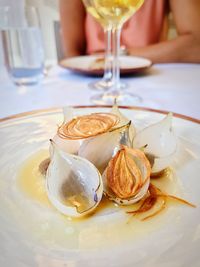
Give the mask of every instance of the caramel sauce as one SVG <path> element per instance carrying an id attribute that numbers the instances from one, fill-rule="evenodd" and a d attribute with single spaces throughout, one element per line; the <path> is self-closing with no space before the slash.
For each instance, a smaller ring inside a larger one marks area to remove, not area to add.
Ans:
<path id="1" fill-rule="evenodd" d="M 27 159 L 27 160 L 22 167 L 18 175 L 17 182 L 20 189 L 26 196 L 39 203 L 49 208 L 52 206 L 48 199 L 45 187 L 45 179 L 44 172 L 47 168 L 49 161 L 49 156 L 48 151 L 42 150 Z M 151 182 L 165 192 L 169 192 L 174 193 L 175 191 L 174 182 L 172 179 L 172 171 L 170 168 L 166 168 L 164 171 L 155 176 L 153 176 Z M 91 218 L 94 214 L 103 213 L 107 209 L 116 209 L 114 210 L 122 209 L 128 211 L 138 208 L 138 203 L 127 206 L 120 206 L 111 201 L 104 195 L 100 203 L 93 213 L 87 216 L 82 218 Z"/>
<path id="2" fill-rule="evenodd" d="M 18 185 L 21 190 L 26 196 L 30 198 L 34 201 L 38 202 L 42 205 L 49 207 L 51 206 L 46 193 L 45 184 L 45 178 L 42 174 L 39 169 L 40 164 L 49 157 L 48 151 L 44 150 L 42 150 L 35 154 L 34 155 L 27 159 L 22 167 L 19 172 L 17 180 Z"/>
<path id="3" fill-rule="evenodd" d="M 105 238 L 106 240 L 106 246 L 120 244 L 124 241 L 131 240 L 134 238 L 140 238 L 150 232 L 155 231 L 162 227 L 166 217 L 164 212 L 152 219 L 143 222 L 125 212 L 137 209 L 139 204 L 136 204 L 128 206 L 120 206 L 111 201 L 104 195 L 100 203 L 93 213 L 79 219 L 74 219 L 60 214 L 51 204 L 48 199 L 45 187 L 45 177 L 38 168 L 49 156 L 48 151 L 41 150 L 28 158 L 21 167 L 16 180 L 18 189 L 26 200 L 28 198 L 31 202 L 36 203 L 42 208 L 42 212 L 38 207 L 38 214 L 45 214 L 50 212 L 51 216 L 48 215 L 43 219 L 34 216 L 34 221 L 30 218 L 29 224 L 26 217 L 26 226 L 28 225 L 30 233 L 41 243 L 57 245 L 68 249 L 87 248 L 96 248 L 105 247 Z M 177 180 L 171 169 L 167 169 L 160 177 L 151 181 L 155 185 L 165 192 L 176 195 L 180 195 L 178 192 Z"/>
<path id="4" fill-rule="evenodd" d="M 169 168 L 166 168 L 163 170 L 154 174 L 151 174 L 151 178 L 153 179 L 157 179 L 165 177 L 169 177 L 171 174 L 172 170 L 168 167 Z"/>

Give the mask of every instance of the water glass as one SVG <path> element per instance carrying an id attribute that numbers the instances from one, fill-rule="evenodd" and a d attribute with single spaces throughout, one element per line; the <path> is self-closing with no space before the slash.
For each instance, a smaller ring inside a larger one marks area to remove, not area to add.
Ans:
<path id="1" fill-rule="evenodd" d="M 17 26 L 12 25 L 10 18 L 12 18 L 11 13 L 13 12 L 12 8 L 6 9 L 6 19 L 9 23 L 7 26 L 1 29 L 1 37 L 3 49 L 4 59 L 5 65 L 8 71 L 9 75 L 16 85 L 33 85 L 39 82 L 43 75 L 44 60 L 44 56 L 41 33 L 38 13 L 36 7 L 25 7 L 22 12 L 22 17 L 18 21 Z"/>

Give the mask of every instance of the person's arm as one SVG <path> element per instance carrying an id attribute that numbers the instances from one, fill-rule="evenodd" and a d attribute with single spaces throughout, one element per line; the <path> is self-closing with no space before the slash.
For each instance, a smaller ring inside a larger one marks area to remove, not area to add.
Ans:
<path id="1" fill-rule="evenodd" d="M 61 26 L 61 30 L 63 45 L 65 56 L 65 57 L 69 57 L 81 55 L 85 53 L 85 27 L 84 29 L 85 22 L 85 15 L 86 15 L 84 6 L 83 5 L 81 0 L 60 0 L 59 3 L 60 14 Z"/>
<path id="2" fill-rule="evenodd" d="M 177 62 L 200 63 L 200 0 L 170 0 L 170 6 L 173 16 L 177 30 L 178 35 L 175 39 L 163 42 L 145 47 L 139 48 L 130 48 L 129 53 L 133 55 L 142 56 L 151 59 L 154 63 Z"/>

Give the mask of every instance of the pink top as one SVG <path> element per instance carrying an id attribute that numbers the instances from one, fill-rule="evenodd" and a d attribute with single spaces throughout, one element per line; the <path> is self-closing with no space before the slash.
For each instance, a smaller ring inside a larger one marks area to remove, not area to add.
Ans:
<path id="1" fill-rule="evenodd" d="M 163 30 L 165 25 L 166 20 L 167 8 L 167 0 L 145 0 L 143 6 L 124 24 L 121 36 L 121 44 L 128 48 L 135 46 L 135 47 L 144 46 L 151 44 L 156 43 L 165 38 Z M 88 14 L 86 18 L 86 22 L 85 27 L 86 31 L 87 51 L 88 54 L 94 53 L 95 51 L 99 51 L 104 50 L 104 35 L 103 30 L 99 23 L 95 21 L 93 17 Z"/>

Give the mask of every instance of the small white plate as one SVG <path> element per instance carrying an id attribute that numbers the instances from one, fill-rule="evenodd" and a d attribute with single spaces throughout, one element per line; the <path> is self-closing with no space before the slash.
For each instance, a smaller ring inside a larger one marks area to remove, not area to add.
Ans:
<path id="1" fill-rule="evenodd" d="M 25 195 L 17 186 L 16 175 L 25 160 L 41 149 L 48 149 L 50 139 L 55 133 L 58 124 L 62 122 L 62 109 L 32 112 L 0 120 L 0 207 L 0 265 L 7 267 L 65 267 L 79 267 L 83 266 L 92 267 L 100 267 L 104 266 L 115 267 L 189 267 L 200 267 L 199 251 L 200 245 L 200 141 L 200 126 L 198 120 L 176 115 L 173 120 L 173 127 L 180 141 L 180 150 L 172 166 L 175 171 L 181 190 L 180 196 L 196 204 L 198 208 L 192 208 L 182 205 L 172 205 L 164 213 L 145 223 L 138 221 L 135 228 L 124 219 L 124 211 L 120 212 L 107 211 L 83 221 L 71 221 L 57 212 L 54 208 L 43 206 Z M 123 114 L 130 118 L 138 129 L 161 120 L 165 113 L 151 110 L 127 107 L 122 109 Z M 107 107 L 79 107 L 75 109 L 77 115 L 111 110 Z"/>
<path id="2" fill-rule="evenodd" d="M 74 72 L 80 73 L 88 75 L 103 75 L 104 71 L 104 63 L 102 62 L 99 64 L 94 64 L 98 59 L 102 59 L 102 55 L 91 55 L 89 56 L 82 56 L 65 59 L 60 62 L 60 66 L 61 66 L 70 70 Z M 145 71 L 152 65 L 151 61 L 145 58 L 140 57 L 128 56 L 120 56 L 120 72 L 125 75 L 137 73 Z"/>

